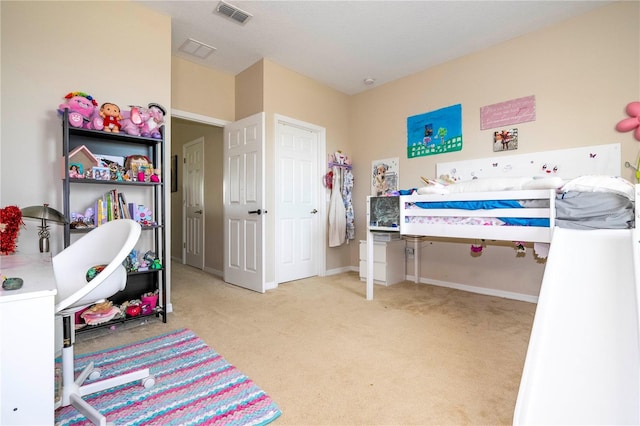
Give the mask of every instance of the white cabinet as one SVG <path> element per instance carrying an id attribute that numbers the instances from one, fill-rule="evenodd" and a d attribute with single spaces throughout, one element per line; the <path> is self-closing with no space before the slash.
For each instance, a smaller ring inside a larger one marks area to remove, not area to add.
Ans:
<path id="1" fill-rule="evenodd" d="M 373 273 L 374 283 L 388 286 L 405 280 L 405 261 L 404 257 L 405 249 L 405 241 L 401 239 L 400 240 L 382 241 L 374 241 L 374 256 Z M 360 241 L 359 254 L 359 271 L 361 280 L 366 280 L 367 270 L 367 241 Z"/>
<path id="2" fill-rule="evenodd" d="M 22 289 L 12 290 L 0 289 L 0 381 L 0 425 L 45 425 L 54 423 L 54 301 L 57 292 L 51 260 L 49 253 L 29 255 L 17 253 L 1 257 L 2 275 L 24 279 Z"/>

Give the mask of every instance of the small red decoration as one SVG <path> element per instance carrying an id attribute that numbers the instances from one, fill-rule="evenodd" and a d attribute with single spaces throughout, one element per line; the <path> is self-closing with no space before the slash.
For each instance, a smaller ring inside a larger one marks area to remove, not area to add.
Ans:
<path id="1" fill-rule="evenodd" d="M 17 236 L 21 225 L 23 224 L 22 219 L 22 211 L 16 206 L 9 206 L 0 210 L 0 254 L 8 255 L 9 254 L 15 252 Z"/>

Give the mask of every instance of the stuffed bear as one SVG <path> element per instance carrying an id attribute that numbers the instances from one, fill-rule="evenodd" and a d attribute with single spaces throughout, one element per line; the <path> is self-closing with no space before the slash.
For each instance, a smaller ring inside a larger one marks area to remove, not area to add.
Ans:
<path id="1" fill-rule="evenodd" d="M 83 128 L 89 129 L 102 130 L 102 120 L 99 115 L 97 108 L 98 103 L 93 97 L 83 92 L 70 92 L 65 96 L 66 102 L 58 106 L 58 114 L 63 115 L 65 110 L 69 111 L 68 119 L 70 127 Z"/>

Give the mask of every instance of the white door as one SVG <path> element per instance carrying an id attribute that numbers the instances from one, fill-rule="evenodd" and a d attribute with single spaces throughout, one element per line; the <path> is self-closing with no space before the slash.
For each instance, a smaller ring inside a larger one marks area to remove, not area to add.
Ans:
<path id="1" fill-rule="evenodd" d="M 263 162 L 265 113 L 259 113 L 226 126 L 224 132 L 224 183 L 223 187 L 224 197 L 224 281 L 258 292 L 265 292 L 265 274 L 263 265 L 264 243 L 264 224 L 266 212 L 263 205 L 264 197 L 264 166 Z"/>
<path id="2" fill-rule="evenodd" d="M 319 235 L 320 202 L 321 180 L 318 174 L 317 156 L 318 142 L 318 133 L 313 130 L 302 128 L 279 120 L 276 132 L 276 168 L 278 175 L 276 179 L 276 224 L 277 240 L 276 261 L 278 282 L 285 282 L 318 275 L 318 243 L 326 240 Z"/>
<path id="3" fill-rule="evenodd" d="M 185 219 L 183 228 L 184 242 L 184 255 L 185 263 L 189 265 L 200 269 L 204 269 L 204 170 L 204 138 L 201 137 L 184 145 L 183 150 L 183 155 L 184 161 L 183 166 L 183 206 L 184 204 L 183 214 Z"/>

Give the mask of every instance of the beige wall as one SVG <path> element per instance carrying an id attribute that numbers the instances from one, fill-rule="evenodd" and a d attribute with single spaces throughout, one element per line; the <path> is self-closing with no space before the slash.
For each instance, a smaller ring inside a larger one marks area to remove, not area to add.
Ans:
<path id="1" fill-rule="evenodd" d="M 172 66 L 171 87 L 172 105 L 174 109 L 202 115 L 228 121 L 235 121 L 235 77 L 231 74 L 208 68 L 202 66 L 178 57 L 172 57 Z"/>
<path id="2" fill-rule="evenodd" d="M 235 92 L 236 100 L 236 119 L 239 120 L 264 111 L 264 64 L 262 60 L 242 71 L 236 77 L 236 88 Z"/>
<path id="3" fill-rule="evenodd" d="M 420 187 L 420 176 L 434 177 L 436 163 L 498 155 L 492 151 L 492 130 L 480 130 L 479 107 L 525 96 L 536 95 L 536 121 L 514 125 L 519 129 L 519 148 L 504 155 L 583 146 L 616 143 L 622 143 L 622 161 L 634 162 L 638 154 L 638 145 L 630 133 L 622 134 L 613 130 L 616 122 L 625 117 L 624 108 L 628 102 L 640 99 L 640 2 L 620 2 L 574 19 L 447 63 L 354 96 L 349 123 L 354 161 L 356 216 L 358 238 L 365 238 L 365 201 L 370 189 L 369 169 L 373 160 L 399 156 L 400 188 Z M 478 258 L 471 258 L 468 242 L 460 243 L 436 241 L 426 245 L 422 259 L 422 277 L 449 282 L 467 284 L 532 295 L 537 295 L 545 264 L 535 261 L 529 249 L 525 258 L 517 258 L 511 246 L 491 246 Z M 460 152 L 410 159 L 406 156 L 406 117 L 458 103 L 462 104 L 464 143 Z M 622 167 L 623 176 L 633 180 L 631 171 Z"/>
<path id="4" fill-rule="evenodd" d="M 204 177 L 204 208 L 205 212 L 204 221 L 205 229 L 204 252 L 204 265 L 206 270 L 221 275 L 223 268 L 223 156 L 223 128 L 175 118 L 172 121 L 172 155 L 178 155 L 178 192 L 171 193 L 172 222 L 173 222 L 171 239 L 174 258 L 182 259 L 182 245 L 183 237 L 182 228 L 183 214 L 182 210 L 183 158 L 183 148 L 185 144 L 201 137 L 204 138 L 204 160 L 205 164 Z"/>

